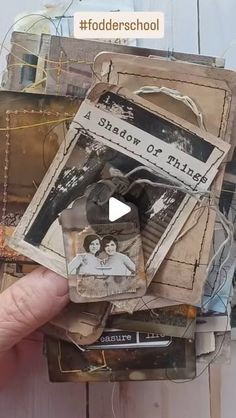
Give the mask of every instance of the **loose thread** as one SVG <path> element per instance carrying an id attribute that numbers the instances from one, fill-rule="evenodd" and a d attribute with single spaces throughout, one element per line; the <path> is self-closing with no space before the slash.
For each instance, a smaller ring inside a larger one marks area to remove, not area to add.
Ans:
<path id="1" fill-rule="evenodd" d="M 48 121 L 47 121 L 40 123 L 29 125 L 24 125 L 16 127 L 6 128 L 0 128 L 0 131 L 13 131 L 23 129 L 32 128 L 41 126 L 46 125 L 57 123 L 61 123 L 73 119 L 73 116 L 67 118 L 54 120 Z"/>
<path id="2" fill-rule="evenodd" d="M 17 23 L 25 19 L 26 18 L 34 16 L 42 17 L 46 20 L 49 20 L 52 24 L 54 27 L 56 31 L 56 35 L 58 35 L 58 32 L 55 24 L 52 18 L 48 17 L 48 16 L 36 13 L 31 13 L 29 14 L 24 16 L 16 20 L 9 28 L 5 34 L 3 38 L 3 40 L 1 44 L 0 51 L 0 56 L 2 55 L 3 47 L 5 47 L 5 43 L 8 35 Z"/>
<path id="3" fill-rule="evenodd" d="M 36 55 L 35 52 L 32 51 L 20 44 L 16 42 L 11 42 L 11 44 L 17 46 L 21 48 L 27 52 L 38 57 L 39 58 L 43 61 L 47 63 L 56 64 L 72 64 L 70 63 L 85 64 L 92 65 L 93 63 L 93 61 L 78 60 L 72 59 L 68 59 L 64 61 L 63 60 L 59 61 L 51 60 L 47 58 L 43 57 L 39 56 L 41 55 Z M 8 48 L 8 52 L 10 52 L 11 54 L 11 52 Z M 19 57 L 15 56 L 15 57 L 20 59 Z M 5 48 L 7 49 L 6 46 Z M 13 53 L 12 55 L 14 56 Z"/>
<path id="4" fill-rule="evenodd" d="M 149 94 L 162 93 L 171 97 L 179 101 L 183 102 L 186 106 L 190 108 L 197 118 L 200 128 L 205 130 L 205 129 L 202 112 L 199 110 L 197 105 L 194 100 L 189 97 L 190 96 L 182 95 L 179 91 L 162 86 L 163 87 L 149 86 L 144 86 L 134 92 L 134 94 L 140 95 L 143 94 Z"/>
<path id="5" fill-rule="evenodd" d="M 86 350 L 79 345 L 71 336 L 66 330 L 67 339 L 68 338 L 80 351 L 85 352 Z"/>
<path id="6" fill-rule="evenodd" d="M 213 201 L 213 205 L 206 205 L 210 208 L 215 211 L 219 218 L 221 224 L 226 233 L 226 238 L 212 257 L 209 262 L 206 271 L 208 275 L 213 264 L 224 247 L 225 248 L 229 244 L 227 255 L 223 262 L 220 265 L 219 270 L 219 274 L 227 262 L 230 256 L 232 250 L 234 239 L 234 227 L 233 223 L 229 221 L 225 215 L 219 210 L 217 205 L 214 200 L 214 192 L 210 191 L 194 191 L 190 190 L 184 186 L 177 186 L 158 182 L 154 182 L 150 180 L 146 179 L 138 179 L 131 183 L 128 191 L 136 184 L 147 184 L 155 187 L 159 187 L 176 190 L 179 190 L 186 194 L 188 194 L 195 197 L 197 201 L 201 204 L 203 203 L 199 196 L 200 195 L 207 197 Z M 126 178 L 127 177 L 141 170 L 146 170 L 146 171 L 154 173 L 154 171 L 144 166 L 140 166 L 126 174 Z M 188 230 L 184 231 L 184 235 L 192 229 L 196 224 L 196 222 L 194 226 L 193 224 Z"/>
<path id="7" fill-rule="evenodd" d="M 58 29 L 60 25 L 62 20 L 66 13 L 67 13 L 74 3 L 75 0 L 71 0 L 68 5 L 65 9 L 63 13 L 58 22 L 57 26 L 56 27 L 58 32 Z"/>
<path id="8" fill-rule="evenodd" d="M 53 72 L 54 71 L 58 71 L 58 65 L 60 65 L 60 72 L 66 74 L 70 74 L 71 72 L 72 71 L 62 68 L 62 65 L 71 63 L 78 64 L 85 64 L 89 66 L 90 66 L 91 71 L 93 74 L 93 70 L 92 68 L 93 62 L 88 62 L 84 60 L 72 60 L 72 59 L 65 61 L 57 61 L 49 60 L 36 54 L 32 51 L 31 51 L 17 43 L 13 42 L 12 41 L 12 45 L 14 44 L 23 49 L 31 54 L 36 56 L 42 61 L 50 63 L 55 64 L 55 67 L 47 67 L 47 70 L 41 66 L 38 65 L 40 64 L 35 65 L 27 63 L 25 60 L 15 54 L 5 46 L 3 44 L 2 48 L 3 48 L 12 56 L 17 60 L 21 62 L 20 63 L 12 64 L 8 65 L 6 70 L 3 70 L 1 74 L 4 74 L 8 68 L 12 67 L 13 66 L 28 66 L 39 69 L 40 70 L 46 74 L 46 78 L 47 80 L 48 73 L 49 71 Z M 30 88 L 35 86 L 35 83 L 31 83 L 33 84 L 29 84 L 26 88 Z M 39 81 L 40 84 L 46 80 L 43 79 Z"/>

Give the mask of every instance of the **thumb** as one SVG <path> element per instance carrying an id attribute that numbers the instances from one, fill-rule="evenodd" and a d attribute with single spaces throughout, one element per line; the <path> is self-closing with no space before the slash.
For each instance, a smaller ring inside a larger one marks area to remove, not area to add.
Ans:
<path id="1" fill-rule="evenodd" d="M 8 350 L 29 334 L 57 315 L 65 306 L 68 302 L 68 287 L 67 280 L 53 272 L 42 267 L 40 267 L 20 280 L 3 292 L 0 296 L 0 353 Z"/>

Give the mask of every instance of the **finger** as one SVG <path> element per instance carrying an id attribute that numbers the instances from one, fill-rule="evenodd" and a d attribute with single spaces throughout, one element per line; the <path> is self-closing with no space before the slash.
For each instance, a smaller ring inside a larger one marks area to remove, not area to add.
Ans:
<path id="1" fill-rule="evenodd" d="M 0 296 L 0 353 L 9 349 L 19 342 L 19 341 L 50 320 L 60 312 L 68 302 L 68 285 L 67 280 L 53 272 L 44 268 L 39 268 L 23 278 L 3 292 Z"/>

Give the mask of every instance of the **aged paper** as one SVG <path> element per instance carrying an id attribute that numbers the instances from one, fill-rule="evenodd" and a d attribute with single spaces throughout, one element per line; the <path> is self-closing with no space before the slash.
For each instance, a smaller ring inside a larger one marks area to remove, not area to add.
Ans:
<path id="1" fill-rule="evenodd" d="M 46 351 L 48 362 L 50 380 L 54 382 L 85 382 L 114 381 L 134 381 L 180 379 L 190 379 L 194 378 L 196 374 L 195 353 L 194 342 L 190 340 L 178 339 L 171 339 L 166 347 L 160 347 L 136 349 L 134 348 L 126 349 L 122 348 L 114 349 L 87 350 L 83 352 L 79 350 L 75 345 L 62 341 L 50 338 L 46 338 Z M 155 335 L 146 334 L 146 339 L 155 339 Z"/>
<path id="2" fill-rule="evenodd" d="M 95 142 L 98 138 L 90 132 L 90 137 L 85 139 L 83 130 L 75 119 L 67 136 L 66 142 L 61 147 L 44 180 L 40 186 L 36 196 L 17 229 L 11 244 L 15 248 L 21 249 L 22 253 L 30 255 L 34 259 L 46 266 L 66 276 L 64 257 L 55 251 L 55 247 L 51 246 L 49 242 L 43 233 L 45 226 L 50 220 L 50 201 L 55 209 L 56 199 L 61 212 L 66 201 L 66 207 L 83 192 L 85 186 L 96 179 L 100 179 L 100 173 L 104 166 L 104 161 L 114 161 L 119 170 L 131 170 L 138 167 L 138 160 L 128 160 L 128 151 L 121 148 L 121 159 L 116 157 L 116 149 L 111 148 L 112 152 L 101 144 Z M 171 221 L 167 221 L 155 232 L 152 225 L 155 239 L 147 242 L 147 256 L 146 267 L 149 283 L 174 240 L 178 235 L 196 204 L 196 199 L 185 195 L 185 193 L 172 191 L 172 199 L 169 195 L 163 208 L 164 212 L 169 208 L 171 213 L 168 217 Z M 92 90 L 89 97 L 98 105 L 100 99 L 102 108 L 104 108 L 104 101 L 113 94 L 117 100 L 126 100 L 127 106 L 131 106 L 130 110 L 132 126 L 132 118 L 138 117 L 138 112 L 149 112 L 151 116 L 160 115 L 164 120 L 172 118 L 172 123 L 180 124 L 184 128 L 196 135 L 200 133 L 202 140 L 213 146 L 212 153 L 216 147 L 222 150 L 221 156 L 215 156 L 216 168 L 227 151 L 228 146 L 213 136 L 203 132 L 184 121 L 171 115 L 167 112 L 152 105 L 147 101 L 120 90 L 103 85 L 99 85 Z M 153 224 L 154 216 L 156 212 L 153 201 L 146 212 L 150 211 L 150 219 L 145 220 L 143 229 L 146 236 L 149 223 Z M 65 190 L 65 184 L 72 185 L 70 195 L 63 190 L 69 191 L 68 186 Z M 85 151 L 77 149 L 81 141 Z M 142 200 L 138 197 L 139 211 Z M 127 121 L 127 113 L 124 108 L 124 116 Z M 164 184 L 164 193 L 162 185 L 161 194 L 166 193 Z M 122 116 L 122 111 L 120 117 L 116 117 L 118 122 Z M 164 182 L 161 178 L 155 181 Z M 153 188 L 151 195 L 155 197 Z M 80 188 L 78 196 L 78 185 L 81 185 Z M 89 159 L 87 159 L 86 153 L 89 153 Z M 154 242 L 158 238 L 158 245 Z M 159 257 L 155 257 L 158 250 Z M 86 176 L 83 175 L 86 167 Z M 134 100 L 137 104 L 132 104 Z M 157 197 L 159 192 L 157 187 Z M 171 234 L 166 233 L 171 230 Z M 188 152 L 185 157 L 188 158 Z M 127 159 L 125 163 L 123 158 Z M 152 250 L 152 241 L 154 245 Z M 82 184 L 80 179 L 81 174 Z"/>
<path id="3" fill-rule="evenodd" d="M 42 180 L 61 143 L 64 139 L 68 126 L 79 106 L 80 101 L 76 99 L 45 96 L 15 92 L 1 91 L 0 96 L 0 194 L 0 256 L 9 260 L 20 258 L 6 247 L 6 241 L 14 228 L 18 223 Z"/>
<path id="4" fill-rule="evenodd" d="M 235 72 L 225 70 L 175 62 L 169 62 L 165 60 L 136 57 L 124 58 L 124 55 L 103 53 L 99 55 L 95 61 L 94 71 L 98 74 L 100 80 L 102 71 L 108 62 L 111 64 L 109 74 L 105 72 L 102 76 L 102 80 L 111 82 L 128 88 L 132 91 L 136 91 L 145 86 L 163 87 L 177 90 L 181 95 L 190 97 L 195 103 L 198 109 L 202 114 L 204 125 L 207 131 L 229 142 L 234 135 L 232 131 L 235 112 Z M 202 285 L 206 277 L 206 266 L 209 260 L 215 220 L 215 211 L 210 209 L 208 205 L 198 206 L 189 218 L 180 237 L 170 250 L 150 289 L 153 296 L 160 296 L 195 304 L 199 303 L 202 293 Z M 180 101 L 161 93 L 142 95 L 147 99 L 156 104 L 197 125 L 198 121 L 192 110 Z M 223 163 L 219 173 L 213 185 L 213 189 L 218 197 L 222 184 L 225 166 Z M 181 283 L 181 287 L 175 286 L 176 282 Z M 189 230 L 187 234 L 183 232 Z"/>

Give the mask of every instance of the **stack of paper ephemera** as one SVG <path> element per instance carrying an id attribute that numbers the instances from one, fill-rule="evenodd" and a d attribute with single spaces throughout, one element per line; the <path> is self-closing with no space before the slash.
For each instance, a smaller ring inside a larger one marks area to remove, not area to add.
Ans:
<path id="1" fill-rule="evenodd" d="M 223 69 L 223 62 L 215 58 L 176 53 L 170 58 L 166 52 L 121 45 L 53 36 L 13 32 L 11 48 L 0 94 L 0 160 L 1 217 L 0 222 L 1 292 L 41 264 L 68 279 L 70 302 L 61 314 L 43 327 L 50 381 L 92 381 L 157 380 L 194 379 L 197 375 L 197 366 L 203 368 L 211 362 L 226 362 L 230 360 L 231 304 L 236 263 L 235 230 L 236 151 L 236 72 Z"/>

